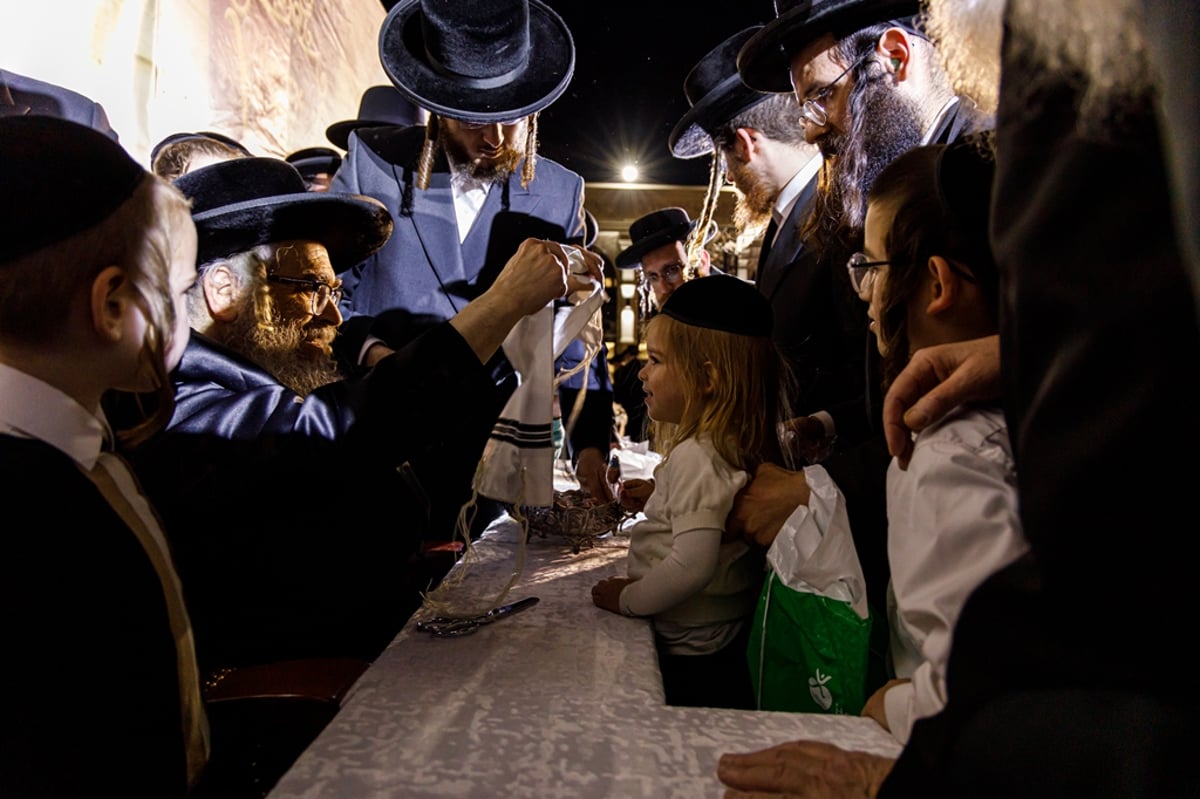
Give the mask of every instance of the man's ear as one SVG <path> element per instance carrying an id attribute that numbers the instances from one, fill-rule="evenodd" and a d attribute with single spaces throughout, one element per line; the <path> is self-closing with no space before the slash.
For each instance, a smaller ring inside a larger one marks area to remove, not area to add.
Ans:
<path id="1" fill-rule="evenodd" d="M 739 127 L 734 131 L 734 149 L 739 159 L 744 162 L 750 161 L 754 155 L 758 153 L 757 133 L 753 128 Z"/>
<path id="2" fill-rule="evenodd" d="M 222 263 L 211 266 L 199 277 L 209 314 L 215 321 L 230 322 L 236 319 L 238 314 L 239 282 L 228 265 Z"/>
<path id="3" fill-rule="evenodd" d="M 889 27 L 880 37 L 877 49 L 886 59 L 885 69 L 895 76 L 894 81 L 899 82 L 905 80 L 907 76 L 907 69 L 911 55 L 911 44 L 907 34 L 903 29 L 896 27 Z"/>
<path id="4" fill-rule="evenodd" d="M 697 276 L 708 276 L 711 272 L 710 268 L 711 262 L 710 254 L 706 248 L 701 248 L 695 256 L 696 262 L 696 272 Z"/>
<path id="5" fill-rule="evenodd" d="M 133 296 L 125 289 L 128 279 L 125 270 L 121 267 L 114 265 L 105 268 L 93 279 L 90 292 L 90 308 L 93 328 L 97 334 L 111 343 L 119 342 L 123 333 L 125 316 L 129 312 Z"/>

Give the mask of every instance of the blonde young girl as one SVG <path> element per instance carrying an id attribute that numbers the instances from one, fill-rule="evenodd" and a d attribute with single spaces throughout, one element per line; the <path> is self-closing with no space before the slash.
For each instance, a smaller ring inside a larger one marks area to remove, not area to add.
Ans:
<path id="1" fill-rule="evenodd" d="M 648 362 L 638 375 L 645 389 L 647 413 L 656 425 L 656 440 L 664 443 L 664 459 L 656 469 L 644 507 L 646 518 L 632 526 L 627 577 L 606 579 L 592 588 L 593 603 L 614 613 L 652 617 L 668 705 L 754 708 L 746 657 L 747 631 L 763 578 L 763 556 L 739 540 L 723 541 L 725 522 L 735 496 L 759 463 L 780 460 L 775 424 L 780 417 L 782 367 L 771 339 L 772 317 L 769 302 L 750 284 L 730 276 L 717 275 L 684 283 L 647 325 Z"/>

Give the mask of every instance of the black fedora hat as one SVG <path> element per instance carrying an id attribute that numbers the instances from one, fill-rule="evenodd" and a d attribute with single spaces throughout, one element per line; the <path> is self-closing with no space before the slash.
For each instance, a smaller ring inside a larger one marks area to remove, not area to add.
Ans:
<path id="1" fill-rule="evenodd" d="M 379 48 L 382 67 L 397 89 L 419 106 L 437 114 L 469 122 L 490 123 L 521 118 L 546 108 L 564 92 L 574 71 L 575 49 L 569 29 L 559 16 L 539 0 L 400 0 L 387 15 L 380 30 Z"/>
<path id="2" fill-rule="evenodd" d="M 791 55 L 828 33 L 838 38 L 871 25 L 911 17 L 919 13 L 922 0 L 775 0 L 777 17 L 745 43 L 737 59 L 738 70 L 746 85 L 759 91 L 773 93 L 790 92 L 792 88 L 789 78 Z"/>
<path id="3" fill-rule="evenodd" d="M 630 227 L 631 245 L 617 255 L 616 265 L 621 268 L 637 268 L 644 254 L 675 241 L 683 242 L 695 227 L 698 221 L 690 219 L 685 209 L 677 207 L 670 207 L 651 212 L 634 221 Z M 716 233 L 715 226 L 710 225 L 705 237 L 705 243 L 712 240 Z"/>
<path id="4" fill-rule="evenodd" d="M 262 244 L 291 240 L 314 241 L 326 246 L 335 272 L 348 270 L 382 247 L 392 232 L 392 218 L 384 205 L 371 197 L 343 193 L 307 191 L 303 178 L 290 163 L 274 158 L 240 158 L 214 164 L 183 174 L 174 183 L 192 202 L 192 217 L 199 237 L 198 265 L 250 249 Z"/>
<path id="5" fill-rule="evenodd" d="M 336 172 L 343 160 L 342 155 L 332 148 L 322 147 L 311 147 L 298 150 L 288 155 L 284 160 L 295 168 L 306 181 L 310 181 L 318 175 L 323 173 L 332 175 Z"/>
<path id="6" fill-rule="evenodd" d="M 731 275 L 716 274 L 685 282 L 674 291 L 662 306 L 661 313 L 688 325 L 748 336 L 771 337 L 773 327 L 773 312 L 769 301 L 753 284 Z"/>
<path id="7" fill-rule="evenodd" d="M 326 136 L 330 142 L 344 150 L 348 149 L 349 134 L 358 128 L 369 127 L 398 126 L 402 127 L 425 124 L 428 114 L 426 110 L 415 105 L 392 85 L 368 87 L 362 94 L 356 119 L 335 122 L 326 129 Z"/>
<path id="8" fill-rule="evenodd" d="M 107 218 L 130 197 L 148 174 L 114 139 L 87 126 L 52 116 L 14 115 L 0 118 L 0 204 L 5 210 L 0 216 L 0 265 L 32 253 L 91 228 Z"/>
<path id="9" fill-rule="evenodd" d="M 668 143 L 675 158 L 688 159 L 711 153 L 714 148 L 710 131 L 731 119 L 742 111 L 767 99 L 769 95 L 751 89 L 743 83 L 737 69 L 737 56 L 745 42 L 762 29 L 762 25 L 747 28 L 730 37 L 708 53 L 691 69 L 684 82 L 684 92 L 691 106 L 672 130 Z"/>

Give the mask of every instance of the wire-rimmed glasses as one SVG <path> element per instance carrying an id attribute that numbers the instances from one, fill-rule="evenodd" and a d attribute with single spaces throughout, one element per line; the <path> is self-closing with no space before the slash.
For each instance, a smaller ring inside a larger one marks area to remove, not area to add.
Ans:
<path id="1" fill-rule="evenodd" d="M 870 260 L 866 254 L 861 252 L 855 252 L 849 259 L 846 265 L 852 286 L 857 293 L 861 295 L 869 287 L 878 268 L 890 264 L 891 260 Z"/>
<path id="2" fill-rule="evenodd" d="M 298 289 L 308 292 L 311 300 L 311 312 L 313 316 L 319 316 L 331 302 L 338 305 L 343 295 L 342 285 L 333 286 L 315 279 L 287 277 L 273 274 L 268 274 L 266 279 L 270 282 L 298 287 Z"/>
<path id="3" fill-rule="evenodd" d="M 660 282 L 673 285 L 681 281 L 683 274 L 683 265 L 679 262 L 664 266 L 658 273 L 643 274 L 643 284 L 652 289 Z"/>
<path id="4" fill-rule="evenodd" d="M 800 102 L 800 117 L 802 122 L 806 122 L 817 127 L 822 127 L 828 123 L 828 115 L 824 103 L 837 85 L 841 81 L 853 70 L 860 65 L 872 55 L 873 51 L 869 51 L 854 62 L 835 78 L 812 92 Z"/>

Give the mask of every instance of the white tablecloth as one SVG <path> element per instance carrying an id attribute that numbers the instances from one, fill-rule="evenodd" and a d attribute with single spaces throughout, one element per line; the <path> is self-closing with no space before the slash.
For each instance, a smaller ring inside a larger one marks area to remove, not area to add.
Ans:
<path id="1" fill-rule="evenodd" d="M 896 742 L 870 719 L 665 706 L 650 626 L 646 620 L 623 618 L 592 606 L 589 588 L 603 577 L 623 574 L 627 539 L 616 537 L 573 555 L 564 541 L 535 538 L 527 545 L 525 567 L 505 601 L 537 595 L 539 604 L 462 638 L 438 639 L 414 630 L 414 621 L 429 614 L 421 611 L 356 684 L 345 707 L 274 789 L 269 798 L 464 797 L 612 798 L 720 797 L 723 789 L 715 776 L 717 758 L 727 751 L 748 751 L 802 737 L 823 739 L 846 747 L 888 755 L 898 754 Z M 461 588 L 494 596 L 511 578 L 520 547 L 515 524 L 507 521 L 494 525 L 476 545 L 480 560 L 470 564 Z"/>

